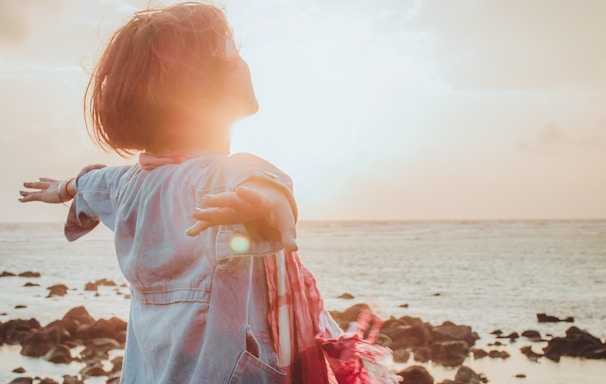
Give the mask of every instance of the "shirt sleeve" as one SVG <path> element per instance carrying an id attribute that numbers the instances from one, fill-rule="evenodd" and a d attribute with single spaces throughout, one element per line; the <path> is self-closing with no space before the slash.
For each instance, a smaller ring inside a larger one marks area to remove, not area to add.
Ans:
<path id="1" fill-rule="evenodd" d="M 298 211 L 295 199 L 293 193 L 293 183 L 290 177 L 271 163 L 257 156 L 247 153 L 238 153 L 231 155 L 227 158 L 223 168 L 225 174 L 227 187 L 232 190 L 249 181 L 261 180 L 270 184 L 282 191 L 288 199 L 295 218 L 297 220 Z"/>
<path id="2" fill-rule="evenodd" d="M 68 241 L 74 241 L 93 230 L 101 221 L 113 231 L 115 227 L 115 206 L 113 196 L 115 195 L 118 184 L 120 178 L 129 167 L 106 167 L 103 165 L 91 165 L 84 168 L 78 175 L 75 180 L 76 186 L 76 194 L 72 202 L 65 225 L 64 230 L 65 235 Z"/>
<path id="3" fill-rule="evenodd" d="M 221 225 L 218 232 L 216 247 L 216 260 L 220 262 L 243 256 L 261 256 L 276 252 L 283 248 L 280 238 L 280 234 L 274 229 L 269 227 L 262 219 L 245 224 Z M 290 205 L 296 220 L 297 214 L 297 208 L 293 193 L 293 186 L 291 178 L 271 163 L 254 155 L 243 153 L 229 155 L 220 166 L 221 175 L 219 184 L 223 184 L 225 190 L 233 190 L 248 181 L 260 180 L 281 190 L 289 200 Z M 235 241 L 245 238 L 241 248 Z"/>

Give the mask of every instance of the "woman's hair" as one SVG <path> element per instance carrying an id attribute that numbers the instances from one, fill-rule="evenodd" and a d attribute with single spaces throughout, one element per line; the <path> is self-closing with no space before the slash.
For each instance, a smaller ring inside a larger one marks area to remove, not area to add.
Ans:
<path id="1" fill-rule="evenodd" d="M 90 78 L 85 95 L 85 118 L 88 131 L 95 142 L 106 151 L 113 150 L 123 156 L 154 146 L 163 140 L 162 122 L 177 112 L 174 107 L 180 102 L 194 99 L 211 100 L 220 90 L 220 77 L 235 65 L 233 52 L 229 52 L 232 36 L 232 32 L 223 12 L 212 5 L 196 3 L 184 3 L 159 9 L 153 9 L 140 12 L 114 34 Z"/>

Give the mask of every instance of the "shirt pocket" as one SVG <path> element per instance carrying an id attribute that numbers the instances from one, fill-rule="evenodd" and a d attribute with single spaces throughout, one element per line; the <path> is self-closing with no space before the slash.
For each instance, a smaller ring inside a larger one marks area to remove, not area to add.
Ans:
<path id="1" fill-rule="evenodd" d="M 259 384 L 281 384 L 286 383 L 287 375 L 286 373 L 267 364 L 248 351 L 244 351 L 238 360 L 228 383 L 231 384 L 248 384 L 252 383 Z"/>

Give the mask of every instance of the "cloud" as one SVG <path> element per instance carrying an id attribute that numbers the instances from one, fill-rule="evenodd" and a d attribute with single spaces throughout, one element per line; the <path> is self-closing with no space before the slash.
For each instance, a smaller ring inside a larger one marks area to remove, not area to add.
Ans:
<path id="1" fill-rule="evenodd" d="M 606 11 L 606 2 L 598 0 L 567 1 L 563 0 L 512 0 L 508 1 L 486 0 L 469 0 L 456 2 L 440 1 L 425 2 L 413 25 L 415 29 L 424 30 L 432 36 L 432 54 L 442 65 L 443 77 L 457 88 L 469 90 L 540 89 L 575 86 L 602 88 L 606 82 L 606 29 L 604 22 Z"/>
<path id="2" fill-rule="evenodd" d="M 52 0 L 23 0 L 19 1 L 9 0 L 0 0 L 0 42 L 15 44 L 23 43 L 29 36 L 32 30 L 32 25 L 31 14 L 39 12 L 45 12 L 51 9 L 55 11 L 59 9 L 59 2 Z"/>
<path id="3" fill-rule="evenodd" d="M 586 151 L 589 150 L 597 150 L 602 151 L 606 149 L 606 144 L 600 134 L 596 133 L 590 136 L 572 136 L 555 124 L 550 122 L 544 125 L 542 129 L 538 131 L 534 138 L 530 140 L 518 140 L 516 143 L 517 148 L 524 152 L 545 155 L 555 155 L 559 154 L 563 151 L 580 150 Z M 606 131 L 603 127 L 602 131 Z"/>

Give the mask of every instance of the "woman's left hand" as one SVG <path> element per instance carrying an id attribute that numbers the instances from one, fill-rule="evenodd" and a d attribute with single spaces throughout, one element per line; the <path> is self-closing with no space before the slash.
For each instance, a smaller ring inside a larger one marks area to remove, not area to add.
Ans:
<path id="1" fill-rule="evenodd" d="M 273 186 L 266 184 L 251 183 L 238 187 L 234 192 L 226 192 L 204 196 L 203 201 L 208 208 L 203 209 L 197 208 L 192 212 L 192 216 L 198 221 L 185 232 L 190 236 L 195 236 L 207 228 L 218 225 L 233 224 L 245 224 L 257 220 L 262 220 L 270 227 L 279 232 L 282 243 L 286 250 L 297 251 L 296 238 L 296 222 L 293 211 L 288 198 L 282 191 Z"/>

